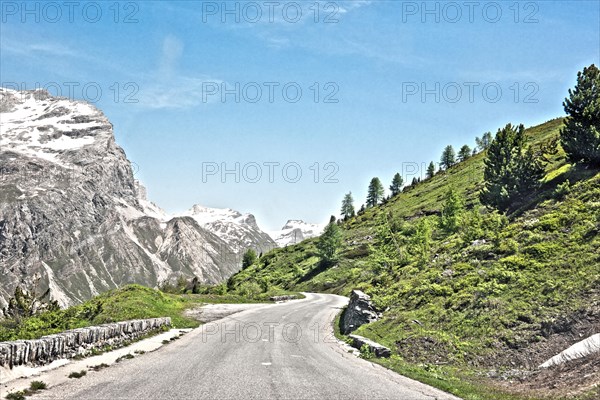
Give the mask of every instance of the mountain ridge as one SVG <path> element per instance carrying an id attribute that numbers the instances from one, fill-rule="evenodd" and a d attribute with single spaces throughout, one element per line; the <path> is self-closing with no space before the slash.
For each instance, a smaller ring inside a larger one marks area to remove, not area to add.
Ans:
<path id="1" fill-rule="evenodd" d="M 135 180 L 132 167 L 123 150 L 115 141 L 112 124 L 102 112 L 91 104 L 52 96 L 42 90 L 22 91 L 0 88 L 0 231 L 0 306 L 4 306 L 17 285 L 31 286 L 39 277 L 41 289 L 50 288 L 51 296 L 63 306 L 81 302 L 101 292 L 131 283 L 137 283 L 152 287 L 180 276 L 197 276 L 202 283 L 215 284 L 226 279 L 241 267 L 241 254 L 245 247 L 275 247 L 275 243 L 263 232 L 249 216 L 232 225 L 214 223 L 202 225 L 189 215 L 169 216 L 159 207 L 147 199 L 143 184 Z"/>

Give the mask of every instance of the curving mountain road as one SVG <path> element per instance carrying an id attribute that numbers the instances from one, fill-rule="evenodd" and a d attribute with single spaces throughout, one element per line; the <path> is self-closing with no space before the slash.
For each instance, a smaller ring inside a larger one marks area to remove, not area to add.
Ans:
<path id="1" fill-rule="evenodd" d="M 259 306 L 204 325 L 156 351 L 114 365 L 98 372 L 91 372 L 83 378 L 57 386 L 33 398 L 102 400 L 127 399 L 366 399 L 400 399 L 404 400 L 437 399 L 458 399 L 453 396 L 399 375 L 348 353 L 333 337 L 331 322 L 347 301 L 345 297 L 323 294 L 306 294 L 307 299 L 279 304 Z"/>

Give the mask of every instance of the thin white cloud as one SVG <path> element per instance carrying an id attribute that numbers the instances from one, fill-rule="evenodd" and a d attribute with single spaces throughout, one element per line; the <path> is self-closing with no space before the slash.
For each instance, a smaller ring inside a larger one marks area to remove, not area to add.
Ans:
<path id="1" fill-rule="evenodd" d="M 140 85 L 139 100 L 138 105 L 143 108 L 152 109 L 187 109 L 218 101 L 218 96 L 209 95 L 210 91 L 216 86 L 220 86 L 224 81 L 212 79 L 208 77 L 200 78 L 179 76 L 170 78 L 160 77 L 151 80 L 147 78 L 146 82 Z"/>
<path id="2" fill-rule="evenodd" d="M 342 5 L 339 8 L 339 12 L 342 13 L 346 13 L 351 11 L 362 7 L 371 5 L 372 4 L 372 0 L 353 0 L 351 1 L 346 1 L 340 2 L 338 3 Z"/>
<path id="3" fill-rule="evenodd" d="M 162 45 L 162 51 L 160 65 L 160 70 L 164 73 L 171 73 L 177 66 L 178 62 L 182 55 L 184 47 L 182 42 L 179 39 L 172 35 L 167 35 L 164 39 Z"/>
<path id="4" fill-rule="evenodd" d="M 178 70 L 179 61 L 184 55 L 184 43 L 178 38 L 170 34 L 162 40 L 160 57 L 157 70 L 140 77 L 138 99 L 137 105 L 142 108 L 151 109 L 186 109 L 196 107 L 216 101 L 216 96 L 208 94 L 216 87 L 218 87 L 224 82 L 219 79 L 213 79 L 208 76 L 186 76 Z"/>
<path id="5" fill-rule="evenodd" d="M 100 57 L 77 50 L 67 44 L 53 42 L 46 39 L 37 38 L 24 41 L 10 37 L 3 32 L 0 42 L 0 48 L 3 55 L 9 54 L 34 60 L 37 65 L 44 66 L 49 70 L 64 77 L 67 82 L 75 81 L 82 78 L 82 73 L 88 69 L 77 69 L 73 72 L 57 69 L 55 60 L 65 61 L 71 65 L 77 65 L 82 62 L 89 65 L 100 66 L 106 70 L 112 70 L 122 79 L 128 79 L 135 83 L 139 90 L 134 97 L 139 101 L 133 104 L 145 109 L 183 109 L 195 107 L 214 102 L 218 100 L 218 96 L 204 96 L 207 87 L 222 84 L 222 80 L 201 75 L 197 76 L 186 76 L 180 73 L 178 69 L 179 61 L 184 54 L 184 45 L 182 41 L 173 35 L 167 35 L 160 44 L 160 56 L 155 70 L 144 73 L 135 73 L 125 70 L 114 63 Z"/>
<path id="6" fill-rule="evenodd" d="M 72 81 L 81 78 L 81 74 L 88 72 L 89 68 L 77 69 L 77 76 L 71 75 L 65 71 L 57 68 L 57 61 L 71 65 L 76 65 L 77 62 L 84 62 L 88 65 L 115 72 L 121 76 L 134 80 L 137 76 L 117 63 L 112 62 L 108 59 L 90 54 L 80 49 L 68 44 L 62 43 L 38 36 L 30 36 L 25 40 L 16 37 L 9 32 L 4 31 L 0 38 L 0 50 L 4 55 L 6 53 L 29 59 L 35 60 L 37 66 L 44 68 L 53 73 L 64 76 Z"/>

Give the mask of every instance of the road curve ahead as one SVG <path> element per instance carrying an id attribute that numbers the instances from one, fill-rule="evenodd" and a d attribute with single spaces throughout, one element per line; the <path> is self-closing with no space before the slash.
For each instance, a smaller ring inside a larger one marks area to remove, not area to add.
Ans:
<path id="1" fill-rule="evenodd" d="M 431 387 L 396 374 L 384 368 L 356 357 L 343 349 L 333 336 L 331 322 L 347 301 L 345 297 L 323 294 L 306 294 L 306 299 L 278 304 L 259 306 L 204 325 L 154 352 L 123 361 L 110 367 L 52 388 L 33 398 L 102 400 L 129 399 L 178 399 L 391 399 L 413 400 L 453 399 L 457 398 Z"/>

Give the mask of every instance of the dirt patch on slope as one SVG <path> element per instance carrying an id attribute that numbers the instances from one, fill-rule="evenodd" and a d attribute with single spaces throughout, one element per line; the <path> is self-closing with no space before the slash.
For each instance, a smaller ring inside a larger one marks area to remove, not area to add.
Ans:
<path id="1" fill-rule="evenodd" d="M 542 396 L 554 399 L 559 398 L 566 398 L 583 395 L 591 399 L 600 398 L 600 354 L 596 353 L 583 358 L 560 365 L 535 371 L 525 377 L 509 379 L 501 382 L 496 381 L 496 385 L 506 391 L 517 394 Z"/>

